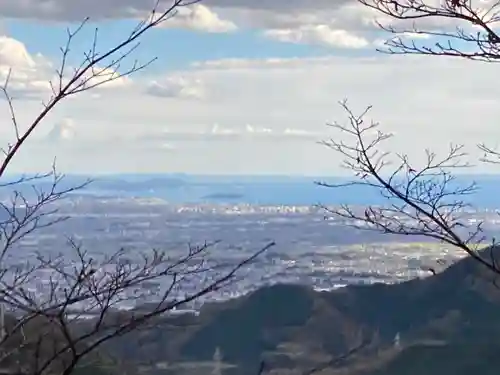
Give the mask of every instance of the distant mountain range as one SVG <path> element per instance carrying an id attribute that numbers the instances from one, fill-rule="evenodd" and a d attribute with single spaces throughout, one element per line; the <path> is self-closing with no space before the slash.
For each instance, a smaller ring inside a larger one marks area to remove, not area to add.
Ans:
<path id="1" fill-rule="evenodd" d="M 173 374 L 196 373 L 185 370 L 210 365 L 215 352 L 219 350 L 225 367 L 224 374 L 258 375 L 259 367 L 264 362 L 265 373 L 286 374 L 309 374 L 312 369 L 325 368 L 319 374 L 400 375 L 462 375 L 474 373 L 484 375 L 497 374 L 500 366 L 500 314 L 500 291 L 492 281 L 494 275 L 475 260 L 465 258 L 437 275 L 393 285 L 377 284 L 366 286 L 350 286 L 330 292 L 316 292 L 306 286 L 292 285 L 276 285 L 263 288 L 246 296 L 234 300 L 205 306 L 199 316 L 189 315 L 161 319 L 153 329 L 137 331 L 111 344 L 108 348 L 115 357 L 126 359 L 131 366 L 141 364 L 145 374 Z M 355 347 L 361 348 L 342 362 L 335 360 Z M 489 257 L 489 250 L 484 250 L 483 255 Z M 500 255 L 500 249 L 494 249 L 495 255 Z M 212 372 L 209 366 L 204 373 Z"/>
<path id="2" fill-rule="evenodd" d="M 324 181 L 332 183 L 339 183 L 347 181 L 340 177 L 298 177 L 276 176 L 202 176 L 174 174 L 164 175 L 120 175 L 98 176 L 93 178 L 93 182 L 85 189 L 77 193 L 104 196 L 149 197 L 161 198 L 173 203 L 238 203 L 284 205 L 342 204 L 341 203 L 362 205 L 383 203 L 383 199 L 376 190 L 364 187 L 351 187 L 343 189 L 333 189 L 317 186 L 314 181 Z M 500 183 L 500 176 L 476 175 L 464 175 L 458 177 L 455 183 L 459 185 L 467 185 L 474 181 L 478 183 L 480 190 L 469 198 L 475 206 L 484 207 L 500 207 L 500 194 L 496 194 Z M 89 176 L 68 175 L 61 184 L 61 188 L 78 185 L 87 180 Z M 16 186 L 27 193 L 32 192 L 32 183 L 28 183 L 23 186 Z M 50 188 L 50 181 L 38 182 L 39 186 Z M 7 190 L 3 188 L 4 194 Z"/>

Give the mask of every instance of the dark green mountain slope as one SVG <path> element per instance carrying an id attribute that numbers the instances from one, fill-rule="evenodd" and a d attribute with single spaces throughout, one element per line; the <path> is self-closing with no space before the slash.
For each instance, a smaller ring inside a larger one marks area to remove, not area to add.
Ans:
<path id="1" fill-rule="evenodd" d="M 219 349 L 228 368 L 224 374 L 255 374 L 261 360 L 265 360 L 268 369 L 279 369 L 283 374 L 292 369 L 306 371 L 310 368 L 327 362 L 364 342 L 370 344 L 347 363 L 352 373 L 380 375 L 413 374 L 432 375 L 461 374 L 461 368 L 487 375 L 489 367 L 499 369 L 500 348 L 500 291 L 492 282 L 492 272 L 468 257 L 435 276 L 394 285 L 353 286 L 330 292 L 316 292 L 307 287 L 295 285 L 277 285 L 263 288 L 247 296 L 204 308 L 199 317 L 181 318 L 161 318 L 154 329 L 135 332 L 113 343 L 110 348 L 117 356 L 135 363 L 147 363 L 152 373 L 183 372 L 173 365 L 211 362 L 215 349 Z M 393 341 L 397 333 L 400 338 L 400 348 L 393 348 Z"/>

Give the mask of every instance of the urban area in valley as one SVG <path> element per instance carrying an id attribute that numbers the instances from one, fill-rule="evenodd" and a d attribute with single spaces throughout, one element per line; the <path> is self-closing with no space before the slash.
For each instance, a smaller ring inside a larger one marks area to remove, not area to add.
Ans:
<path id="1" fill-rule="evenodd" d="M 338 218 L 326 216 L 323 209 L 313 205 L 229 203 L 217 202 L 173 203 L 159 197 L 77 194 L 56 202 L 57 216 L 69 219 L 26 236 L 16 245 L 20 248 L 11 254 L 8 261 L 20 265 L 36 256 L 56 256 L 62 253 L 68 261 L 74 253 L 69 243 L 70 239 L 99 260 L 121 249 L 133 260 L 145 252 L 155 249 L 166 251 L 170 256 L 181 256 L 192 246 L 216 243 L 208 248 L 205 258 L 206 264 L 218 265 L 210 272 L 201 274 L 200 279 L 192 276 L 176 293 L 186 293 L 237 264 L 271 242 L 277 243 L 240 270 L 238 281 L 210 295 L 210 299 L 225 299 L 244 294 L 266 284 L 281 283 L 298 283 L 312 285 L 315 289 L 326 290 L 356 283 L 391 283 L 431 275 L 429 270 L 447 266 L 465 254 L 445 244 L 422 238 L 389 236 L 349 226 L 352 222 Z M 491 236 L 500 231 L 500 218 L 494 208 L 464 211 L 465 224 L 472 227 L 483 220 L 485 232 Z M 48 269 L 45 280 L 43 274 L 32 287 L 33 292 L 43 293 L 51 273 Z M 163 287 L 159 281 L 147 286 L 153 295 L 161 292 Z M 199 300 L 194 308 L 207 301 Z"/>

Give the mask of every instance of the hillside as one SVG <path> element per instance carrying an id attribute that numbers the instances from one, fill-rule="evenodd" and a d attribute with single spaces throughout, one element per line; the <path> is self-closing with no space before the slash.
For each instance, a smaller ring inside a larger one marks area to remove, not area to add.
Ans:
<path id="1" fill-rule="evenodd" d="M 43 367 L 43 374 L 50 375 L 61 374 L 72 364 L 71 350 L 64 350 L 68 345 L 67 337 L 63 334 L 59 325 L 55 320 L 41 316 L 33 317 L 29 319 L 21 320 L 10 314 L 6 314 L 4 323 L 6 338 L 1 347 L 0 354 L 0 373 L 9 374 L 40 374 Z M 101 375 L 108 375 L 125 374 L 124 369 L 120 367 L 108 356 L 99 350 L 95 350 L 80 360 L 71 373 L 75 375 L 85 375 L 91 373 Z M 85 346 L 80 342 L 73 347 L 83 350 Z M 60 353 L 57 357 L 53 357 L 56 352 Z"/>
<path id="2" fill-rule="evenodd" d="M 244 297 L 204 308 L 199 317 L 189 316 L 158 320 L 156 329 L 132 333 L 109 347 L 116 356 L 137 364 L 141 363 L 144 371 L 152 373 L 185 373 L 199 365 L 209 365 L 218 347 L 227 366 L 225 374 L 256 374 L 263 359 L 267 370 L 280 369 L 280 374 L 292 369 L 306 371 L 330 360 L 363 343 L 370 343 L 343 365 L 352 369 L 351 373 L 382 375 L 400 374 L 401 367 L 409 366 L 415 374 L 420 374 L 421 358 L 426 358 L 426 374 L 432 374 L 432 368 L 440 369 L 439 374 L 459 374 L 457 368 L 466 368 L 470 371 L 487 371 L 488 363 L 495 364 L 500 362 L 494 355 L 500 348 L 497 338 L 500 333 L 500 319 L 498 315 L 500 293 L 491 281 L 490 272 L 473 260 L 466 258 L 437 275 L 394 285 L 353 286 L 329 292 L 316 292 L 307 287 L 295 285 L 278 285 L 266 287 Z M 395 349 L 393 342 L 398 333 L 401 345 Z"/>

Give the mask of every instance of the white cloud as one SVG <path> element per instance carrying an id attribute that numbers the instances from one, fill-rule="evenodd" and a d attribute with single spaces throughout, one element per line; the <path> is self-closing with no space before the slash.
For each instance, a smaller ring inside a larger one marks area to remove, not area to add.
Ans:
<path id="1" fill-rule="evenodd" d="M 201 4 L 195 4 L 190 7 L 183 7 L 179 8 L 178 14 L 170 20 L 162 25 L 165 27 L 169 27 L 184 28 L 208 32 L 215 33 L 224 33 L 234 31 L 238 28 L 233 22 L 220 18 L 218 14 L 214 12 L 207 7 Z"/>
<path id="2" fill-rule="evenodd" d="M 286 42 L 308 44 L 320 44 L 333 47 L 352 48 L 361 48 L 366 47 L 370 44 L 365 38 L 359 37 L 345 30 L 339 29 L 333 29 L 327 25 L 306 25 L 293 29 L 272 29 L 268 30 L 264 33 L 267 37 Z"/>
<path id="3" fill-rule="evenodd" d="M 273 130 L 269 128 L 263 127 L 256 127 L 250 124 L 246 124 L 245 127 L 246 132 L 254 134 L 254 133 L 261 134 L 273 134 Z"/>
<path id="4" fill-rule="evenodd" d="M 49 167 L 55 153 L 65 170 L 82 171 L 96 165 L 102 171 L 150 171 L 159 170 L 220 173 L 229 172 L 331 173 L 338 170 L 338 157 L 317 145 L 316 140 L 334 136 L 324 124 L 328 121 L 344 119 L 335 102 L 346 97 L 350 98 L 354 107 L 360 109 L 369 104 L 374 104 L 374 116 L 389 130 L 398 133 L 391 147 L 416 155 L 425 145 L 438 150 L 450 141 L 465 142 L 472 145 L 483 140 L 500 138 L 496 120 L 500 114 L 497 102 L 500 90 L 490 82 L 498 66 L 456 60 L 376 55 L 362 58 L 336 56 L 317 58 L 228 59 L 200 62 L 189 67 L 184 71 L 171 72 L 164 77 L 136 76 L 133 87 L 128 83 L 113 90 L 100 90 L 101 100 L 91 100 L 90 96 L 75 96 L 75 100 L 67 101 L 40 126 L 45 129 L 57 123 L 50 136 L 42 141 L 33 139 L 16 164 L 20 168 L 40 169 Z M 12 84 L 16 83 L 20 93 L 46 90 L 45 79 L 50 66 L 41 57 L 29 54 L 21 43 L 5 38 L 3 42 L 6 53 L 0 57 L 0 76 L 8 71 L 6 64 L 16 63 L 18 68 L 13 70 Z M 26 102 L 20 95 L 21 121 L 27 124 L 40 108 Z M 8 123 L 8 114 L 4 105 L 0 113 L 0 123 Z M 59 140 L 56 148 L 47 139 Z"/>
<path id="5" fill-rule="evenodd" d="M 354 108 L 360 109 L 369 104 L 374 104 L 374 117 L 382 122 L 385 128 L 398 134 L 389 147 L 408 152 L 415 157 L 425 145 L 439 151 L 448 141 L 465 142 L 472 146 L 479 141 L 500 138 L 500 133 L 496 121 L 500 114 L 497 102 L 500 91 L 491 81 L 496 75 L 497 66 L 444 59 L 377 56 L 361 58 L 350 57 L 237 59 L 202 61 L 191 65 L 184 71 L 170 72 L 166 77 L 137 75 L 133 82 L 123 77 L 104 87 L 109 89 L 93 91 L 102 100 L 90 100 L 94 95 L 79 95 L 61 105 L 41 126 L 45 130 L 52 129 L 47 137 L 39 140 L 34 138 L 16 163 L 19 168 L 42 169 L 49 166 L 55 153 L 65 170 L 96 172 L 95 165 L 102 171 L 138 171 L 230 172 L 329 173 L 338 171 L 339 157 L 315 144 L 316 140 L 336 136 L 324 123 L 345 118 L 335 102 L 346 97 L 350 98 Z M 286 42 L 317 44 L 335 47 L 359 48 L 380 40 L 380 35 L 374 33 L 374 13 L 353 0 L 280 0 L 266 1 L 230 0 L 207 0 L 195 7 L 183 9 L 168 27 L 179 27 L 212 32 L 228 32 L 236 29 L 255 28 L 263 34 Z M 83 14 L 98 19 L 134 18 L 144 15 L 151 3 L 140 0 L 50 0 L 0 1 L 0 16 L 64 21 L 81 19 Z M 0 38 L 0 81 L 13 67 L 10 88 L 19 99 L 21 123 L 28 124 L 40 108 L 23 99 L 40 98 L 49 94 L 48 80 L 53 76 L 53 66 L 42 56 L 30 54 L 21 42 L 5 36 Z M 0 124 L 9 122 L 8 110 L 2 105 L 0 112 Z"/>
<path id="6" fill-rule="evenodd" d="M 114 88 L 122 88 L 131 84 L 132 83 L 130 77 L 121 75 L 120 73 L 115 70 L 108 68 L 102 68 L 97 66 L 88 71 L 82 78 L 82 80 L 85 80 L 87 86 L 91 86 L 100 85 L 98 86 L 107 89 Z"/>
<path id="7" fill-rule="evenodd" d="M 151 81 L 147 87 L 146 92 L 151 95 L 159 97 L 168 98 L 195 99 L 199 100 L 204 98 L 206 94 L 206 90 L 201 80 L 197 79 L 190 80 L 180 76 L 173 76 L 171 77 L 167 77 L 159 82 L 155 80 Z"/>
<path id="8" fill-rule="evenodd" d="M 381 13 L 375 13 L 367 7 L 360 4 L 355 0 L 340 0 L 332 2 L 331 0 L 271 0 L 254 1 L 246 0 L 202 0 L 201 3 L 179 8 L 179 20 L 172 21 L 182 27 L 218 31 L 222 30 L 231 31 L 238 24 L 245 26 L 258 26 L 266 29 L 293 28 L 306 25 L 319 25 L 324 24 L 332 26 L 333 21 L 339 28 L 351 31 L 367 28 L 373 29 L 375 16 L 382 18 Z M 143 17 L 151 11 L 154 1 L 134 0 L 75 0 L 71 1 L 63 0 L 42 1 L 38 0 L 24 0 L 20 1 L 0 1 L 0 15 L 9 18 L 18 18 L 45 19 L 65 21 L 77 21 L 88 15 L 93 20 Z M 493 2 L 481 0 L 472 0 L 472 8 L 481 9 Z M 160 11 L 171 5 L 171 1 L 162 1 Z M 424 0 L 425 4 L 436 4 L 440 1 L 430 0 Z M 438 18 L 434 19 L 441 24 L 449 20 Z M 429 22 L 434 23 L 432 17 Z"/>
<path id="9" fill-rule="evenodd" d="M 208 126 L 192 126 L 181 129 L 176 129 L 164 128 L 162 132 L 153 136 L 146 137 L 148 140 L 161 138 L 167 141 L 222 141 L 231 139 L 242 141 L 266 141 L 264 140 L 274 141 L 279 140 L 284 141 L 298 139 L 296 140 L 313 139 L 320 140 L 325 134 L 311 132 L 303 129 L 292 129 L 288 128 L 282 129 L 273 129 L 269 127 L 262 127 L 249 124 L 234 126 L 223 126 L 218 123 Z"/>
<path id="10" fill-rule="evenodd" d="M 396 26 L 412 27 L 412 22 L 389 19 L 381 13 L 362 5 L 357 0 L 341 0 L 333 2 L 329 0 L 275 0 L 271 1 L 227 0 L 204 0 L 200 3 L 178 8 L 177 16 L 164 23 L 164 27 L 182 28 L 214 33 L 230 32 L 239 29 L 251 28 L 260 30 L 266 36 L 285 42 L 319 44 L 339 48 L 359 48 L 374 44 L 380 45 L 381 34 L 375 20 Z M 40 20 L 77 21 L 88 15 L 94 22 L 106 19 L 134 19 L 147 17 L 154 2 L 139 0 L 86 0 L 53 0 L 49 2 L 36 0 L 0 1 L 0 17 L 15 18 L 27 18 Z M 446 18 L 425 18 L 414 20 L 421 27 L 430 30 L 441 30 L 445 27 L 453 32 L 457 23 L 456 19 Z M 484 0 L 473 0 L 473 8 L 480 8 L 484 6 Z M 168 1 L 161 2 L 160 12 L 172 3 Z M 435 0 L 426 0 L 425 3 L 431 3 Z"/>
<path id="11" fill-rule="evenodd" d="M 51 81 L 57 86 L 58 79 L 55 75 L 54 64 L 47 58 L 39 54 L 34 55 L 30 53 L 22 42 L 7 36 L 0 36 L 0 81 L 3 85 L 7 79 L 9 79 L 8 86 L 9 95 L 15 98 L 45 100 L 52 94 Z M 85 81 L 87 86 L 104 83 L 98 87 L 102 88 L 123 88 L 131 83 L 130 78 L 121 76 L 110 69 L 96 67 L 84 75 L 78 83 Z M 73 68 L 67 65 L 66 72 L 71 73 Z M 63 83 L 68 81 L 70 77 L 66 75 Z"/>
<path id="12" fill-rule="evenodd" d="M 271 58 L 259 59 L 230 58 L 214 60 L 200 61 L 192 63 L 193 67 L 203 70 L 224 70 L 228 69 L 233 70 L 264 69 L 268 70 L 271 69 L 298 68 L 304 67 L 305 62 L 309 65 L 329 65 L 332 61 L 331 57 L 323 57 L 307 59 L 308 58 L 277 58 L 269 57 Z"/>
<path id="13" fill-rule="evenodd" d="M 121 90 L 129 88 L 133 83 L 132 79 L 129 76 L 121 74 L 115 70 L 110 68 L 103 68 L 98 66 L 94 66 L 89 69 L 77 80 L 71 85 L 68 91 L 71 92 L 72 90 L 81 91 L 87 93 L 91 93 L 92 98 L 97 99 L 101 97 L 103 90 Z M 62 84 L 63 86 L 69 83 L 74 77 L 74 69 L 71 67 L 66 67 L 64 77 Z M 50 87 L 48 80 L 50 79 L 56 86 L 56 90 L 59 80 L 59 78 L 55 76 L 55 70 L 51 77 L 47 79 L 47 83 Z M 75 98 L 74 96 L 70 96 L 71 100 Z"/>
<path id="14" fill-rule="evenodd" d="M 368 27 L 373 30 L 375 13 L 365 7 L 361 7 L 355 0 L 343 0 L 334 2 L 312 1 L 300 2 L 302 1 L 249 2 L 245 5 L 241 2 L 236 2 L 231 6 L 222 0 L 209 0 L 206 4 L 213 5 L 222 11 L 233 19 L 235 23 L 244 27 L 252 27 L 266 29 L 293 29 L 309 25 L 325 25 L 337 29 L 345 29 L 356 31 Z"/>
<path id="15" fill-rule="evenodd" d="M 186 82 L 202 82 L 211 88 L 210 101 L 196 101 L 179 100 L 168 104 L 162 98 L 131 92 L 122 98 L 106 97 L 107 108 L 116 108 L 99 121 L 107 121 L 100 139 L 111 139 L 126 129 L 131 132 L 130 138 L 117 145 L 107 146 L 123 156 L 125 148 L 148 144 L 148 152 L 156 158 L 162 158 L 162 143 L 176 147 L 175 165 L 166 160 L 160 167 L 169 170 L 201 172 L 273 171 L 307 173 L 330 173 L 338 171 L 339 158 L 333 153 L 316 144 L 316 140 L 339 136 L 324 125 L 327 121 L 344 120 L 344 115 L 335 102 L 348 96 L 354 108 L 361 110 L 365 105 L 374 104 L 373 116 L 382 122 L 386 130 L 396 132 L 397 136 L 390 145 L 391 149 L 409 152 L 412 157 L 419 157 L 423 148 L 428 146 L 438 151 L 451 141 L 465 142 L 474 150 L 475 143 L 500 136 L 495 120 L 500 114 L 495 98 L 500 92 L 490 81 L 497 68 L 493 65 L 479 65 L 458 60 L 377 56 L 368 58 L 339 57 L 300 59 L 231 59 L 200 63 L 194 68 L 177 74 Z M 87 109 L 85 116 L 100 113 L 97 106 L 102 104 L 95 102 L 91 111 Z M 160 168 L 153 158 L 150 167 L 142 155 L 143 168 Z M 84 116 L 76 100 L 70 112 Z M 476 69 L 473 81 L 456 78 L 468 76 L 470 69 Z M 255 157 L 256 151 L 265 157 Z M 85 122 L 93 122 L 90 116 Z"/>
<path id="16" fill-rule="evenodd" d="M 383 19 L 382 14 L 373 10 L 356 0 L 340 0 L 336 1 L 326 0 L 284 0 L 262 1 L 234 0 L 204 0 L 204 4 L 219 9 L 227 9 L 234 13 L 235 19 L 243 23 L 247 22 L 267 28 L 289 27 L 310 24 L 329 24 L 333 22 L 345 25 L 350 25 L 352 30 L 366 27 L 373 28 L 375 18 Z M 479 11 L 495 3 L 491 0 L 471 0 L 471 7 Z M 424 0 L 423 3 L 432 6 L 439 7 L 443 3 L 439 0 Z M 429 18 L 429 22 L 435 25 L 451 20 L 439 18 Z M 375 0 L 367 0 L 367 4 L 375 4 Z"/>
<path id="17" fill-rule="evenodd" d="M 243 27 L 256 27 L 261 29 L 286 30 L 293 30 L 297 33 L 300 28 L 330 28 L 329 35 L 335 30 L 357 31 L 363 23 L 367 23 L 368 15 L 373 19 L 373 13 L 367 13 L 365 8 L 360 7 L 352 0 L 342 0 L 334 2 L 327 0 L 275 0 L 271 1 L 225 0 L 204 0 L 200 3 L 185 7 L 179 7 L 177 15 L 165 23 L 164 27 L 175 27 L 192 29 L 209 32 L 227 32 L 236 30 L 240 24 Z M 9 18 L 18 18 L 43 19 L 63 21 L 78 21 L 87 15 L 93 20 L 111 19 L 138 18 L 147 16 L 154 2 L 139 0 L 89 0 L 85 1 L 81 0 L 68 1 L 64 0 L 53 0 L 49 2 L 36 0 L 25 0 L 21 1 L 8 1 L 0 2 L 0 15 Z M 170 2 L 162 2 L 161 10 L 170 5 Z M 373 31 L 373 21 L 368 21 L 369 25 Z M 325 34 L 327 29 L 319 32 Z"/>
<path id="18" fill-rule="evenodd" d="M 5 66 L 11 66 L 17 68 L 34 68 L 36 64 L 35 61 L 26 49 L 23 43 L 15 39 L 5 36 L 0 36 L 0 65 Z"/>
<path id="19" fill-rule="evenodd" d="M 3 85 L 8 78 L 8 86 L 9 94 L 14 97 L 31 98 L 40 98 L 40 96 L 50 92 L 49 78 L 50 64 L 43 56 L 39 55 L 34 56 L 29 53 L 23 43 L 15 39 L 5 36 L 0 36 L 0 81 Z"/>
<path id="20" fill-rule="evenodd" d="M 127 0 L 123 1 L 109 0 L 102 1 L 98 0 L 75 1 L 57 0 L 48 1 L 31 0 L 0 2 L 0 17 L 15 18 L 24 18 L 40 20 L 65 21 L 81 21 L 88 16 L 93 22 L 107 19 L 142 19 L 149 16 L 155 2 L 139 0 Z M 237 27 L 233 22 L 222 18 L 214 11 L 202 4 L 195 4 L 188 6 L 178 7 L 175 17 L 169 19 L 163 26 L 190 29 L 215 33 L 220 33 L 234 31 Z M 158 9 L 157 14 L 170 7 L 172 2 L 162 1 Z"/>
<path id="21" fill-rule="evenodd" d="M 455 33 L 458 26 L 475 37 L 476 31 L 470 23 L 455 18 L 429 17 L 406 20 L 397 20 L 373 9 L 355 0 L 341 0 L 333 2 L 326 0 L 295 0 L 291 1 L 283 0 L 270 1 L 222 0 L 206 0 L 206 3 L 228 16 L 241 28 L 249 27 L 265 30 L 264 35 L 273 37 L 284 42 L 322 44 L 327 46 L 349 48 L 367 46 L 374 43 L 380 46 L 380 39 L 392 36 L 381 31 L 378 23 L 394 27 L 396 31 L 411 31 L 415 29 L 430 31 L 441 31 L 446 30 L 451 33 Z M 492 1 L 472 0 L 471 7 L 480 11 L 492 3 Z M 424 4 L 439 6 L 439 0 L 423 0 Z M 436 43 L 436 38 L 424 44 L 433 47 Z M 423 44 L 423 40 L 415 35 L 411 37 Z M 494 17 L 495 12 L 490 11 L 489 17 Z M 372 5 L 375 1 L 368 1 Z M 405 37 L 409 37 L 408 32 Z"/>
<path id="22" fill-rule="evenodd" d="M 74 120 L 69 118 L 63 118 L 62 120 L 56 123 L 47 135 L 45 139 L 50 142 L 71 141 L 75 139 L 76 135 L 76 128 Z"/>

